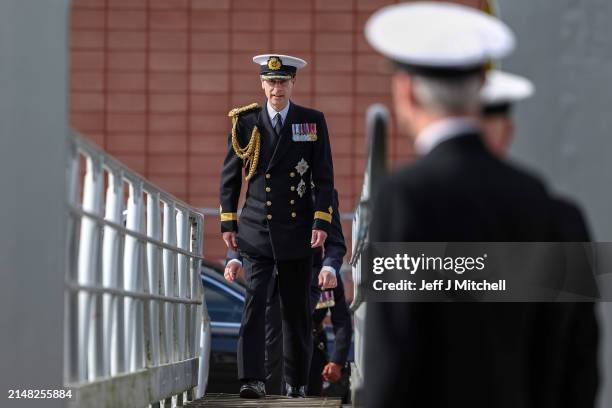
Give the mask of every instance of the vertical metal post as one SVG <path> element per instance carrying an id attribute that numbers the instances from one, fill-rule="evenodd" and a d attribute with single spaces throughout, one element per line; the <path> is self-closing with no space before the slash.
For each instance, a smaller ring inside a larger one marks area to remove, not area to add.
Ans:
<path id="1" fill-rule="evenodd" d="M 174 322 L 174 304 L 166 302 L 164 306 L 164 333 L 166 358 L 165 363 L 177 361 Z M 175 296 L 176 266 L 176 254 L 172 251 L 163 248 L 163 259 L 164 291 L 165 296 Z M 168 203 L 164 202 L 163 207 L 164 214 L 163 237 L 163 243 L 171 245 L 176 245 L 176 211 L 174 203 Z"/>
<path id="2" fill-rule="evenodd" d="M 202 308 L 191 305 L 189 308 L 191 312 L 190 329 L 191 327 L 190 344 L 190 349 L 189 351 L 191 355 L 198 355 L 200 346 L 200 326 L 198 323 L 201 319 Z M 196 258 L 192 258 L 189 263 L 190 267 L 190 289 L 191 287 L 190 299 L 198 299 L 202 298 L 202 286 L 200 274 L 201 268 L 201 261 Z M 203 234 L 203 221 L 200 217 L 198 224 L 197 219 L 190 219 L 191 233 L 190 251 L 198 255 L 202 255 L 202 242 L 201 238 Z"/>
<path id="3" fill-rule="evenodd" d="M 68 381 L 75 382 L 79 380 L 79 363 L 78 356 L 73 351 L 78 349 L 79 340 L 78 295 L 73 292 L 66 292 L 64 301 L 65 313 L 64 342 L 64 378 Z M 67 264 L 66 281 L 73 283 L 78 281 L 78 255 L 80 228 L 80 218 L 70 213 L 68 217 L 67 236 Z M 68 157 L 69 163 L 67 171 L 68 189 L 67 193 L 69 203 L 75 206 L 79 205 L 80 187 L 80 156 L 75 143 L 70 143 Z"/>
<path id="4" fill-rule="evenodd" d="M 138 310 L 142 301 L 127 297 L 124 300 L 125 306 L 125 316 L 126 364 L 131 372 L 141 367 L 143 358 L 142 353 L 143 351 L 141 339 L 142 331 L 142 317 Z M 135 237 L 126 235 L 125 240 L 124 265 L 124 286 L 126 290 L 135 291 L 139 291 L 141 284 L 142 275 L 140 272 L 140 249 L 141 245 Z M 143 193 L 142 184 L 139 182 L 131 182 L 129 186 L 129 196 L 127 210 L 126 228 L 133 231 L 142 232 Z"/>
<path id="5" fill-rule="evenodd" d="M 117 330 L 117 297 L 106 293 L 103 297 L 104 323 L 104 376 L 113 375 L 119 373 L 118 360 L 112 356 L 123 355 L 123 347 L 119 346 L 119 340 Z M 119 246 L 122 241 L 120 235 L 115 228 L 105 225 L 103 234 L 102 281 L 104 287 L 119 288 L 118 274 L 120 266 L 118 262 L 119 256 Z M 118 172 L 108 172 L 108 183 L 106 196 L 105 215 L 106 220 L 122 225 L 123 200 L 122 187 L 122 174 Z"/>
<path id="6" fill-rule="evenodd" d="M 160 302 L 151 300 L 148 304 L 151 319 L 149 323 L 150 327 L 151 350 L 150 363 L 154 365 L 158 365 L 160 361 L 160 329 L 159 318 Z M 147 243 L 148 286 L 151 294 L 160 294 L 160 276 L 161 254 L 160 248 L 156 245 Z M 157 240 L 161 240 L 161 226 L 160 197 L 159 193 L 148 193 L 147 198 L 147 235 Z"/>
<path id="7" fill-rule="evenodd" d="M 186 359 L 186 305 L 182 304 L 178 304 L 178 354 L 180 359 Z M 183 209 L 180 209 L 176 215 L 177 223 L 178 247 L 187 251 L 189 250 L 189 239 L 188 216 Z M 178 253 L 178 296 L 184 299 L 187 295 L 188 258 L 184 255 Z"/>
<path id="8" fill-rule="evenodd" d="M 101 375 L 102 356 L 97 353 L 102 348 L 98 344 L 101 334 L 101 325 L 97 326 L 96 313 L 96 301 L 98 297 L 82 291 L 78 296 L 79 302 L 79 345 L 78 349 L 79 367 L 79 380 L 93 379 Z M 79 284 L 88 285 L 95 284 L 98 277 L 99 263 L 99 245 L 98 224 L 93 220 L 85 217 L 81 222 L 81 227 L 79 245 L 78 276 Z M 86 170 L 83 194 L 82 209 L 99 215 L 101 209 L 103 178 L 101 162 L 96 158 L 88 156 L 86 160 Z"/>

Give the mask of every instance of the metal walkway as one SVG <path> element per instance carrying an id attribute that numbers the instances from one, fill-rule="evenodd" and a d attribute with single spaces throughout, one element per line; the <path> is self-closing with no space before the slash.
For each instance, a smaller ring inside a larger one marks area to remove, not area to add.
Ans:
<path id="1" fill-rule="evenodd" d="M 223 394 L 207 394 L 202 398 L 185 405 L 185 407 L 193 408 L 212 407 L 255 407 L 268 408 L 316 407 L 331 407 L 338 408 L 342 407 L 340 398 L 323 398 L 311 397 L 303 399 L 299 398 L 290 398 L 282 396 L 268 396 L 264 399 L 245 399 L 241 398 L 237 395 Z"/>

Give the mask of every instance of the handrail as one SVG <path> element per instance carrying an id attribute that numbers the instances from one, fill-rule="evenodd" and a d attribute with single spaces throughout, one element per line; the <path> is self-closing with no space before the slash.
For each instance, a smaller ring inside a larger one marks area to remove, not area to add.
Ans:
<path id="1" fill-rule="evenodd" d="M 68 182 L 68 268 L 66 277 L 65 336 L 65 384 L 75 392 L 69 406 L 111 406 L 116 407 L 151 406 L 175 406 L 202 396 L 206 385 L 210 339 L 210 322 L 203 298 L 200 269 L 203 252 L 203 214 L 145 179 L 77 134 L 72 134 L 69 139 L 67 178 Z"/>
<path id="2" fill-rule="evenodd" d="M 385 159 L 385 144 L 386 132 L 389 115 L 387 109 L 382 105 L 373 105 L 367 110 L 366 123 L 367 130 L 366 135 L 369 149 L 361 196 L 354 214 L 352 229 L 352 256 L 350 261 L 354 283 L 353 288 L 354 293 L 350 309 L 353 313 L 354 329 L 354 361 L 351 368 L 351 386 L 353 406 L 359 407 L 365 405 L 365 389 L 363 385 L 364 372 L 365 328 L 365 317 L 367 313 L 367 304 L 364 300 L 364 291 L 362 278 L 368 267 L 362 263 L 362 255 L 369 241 L 369 229 L 371 214 L 372 198 L 376 194 L 375 188 L 386 172 Z"/>
<path id="3" fill-rule="evenodd" d="M 366 135 L 369 148 L 361 196 L 354 214 L 352 230 L 352 255 L 350 263 L 353 268 L 354 296 L 350 308 L 354 312 L 363 301 L 363 293 L 361 275 L 361 255 L 368 242 L 372 200 L 375 186 L 386 173 L 386 143 L 385 143 L 389 113 L 385 106 L 380 104 L 375 104 L 368 109 L 366 119 Z"/>

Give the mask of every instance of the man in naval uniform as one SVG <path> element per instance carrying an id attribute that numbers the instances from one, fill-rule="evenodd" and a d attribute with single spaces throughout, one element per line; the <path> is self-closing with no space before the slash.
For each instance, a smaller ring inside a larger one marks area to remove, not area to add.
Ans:
<path id="1" fill-rule="evenodd" d="M 332 219 L 333 173 L 331 151 L 325 118 L 321 112 L 297 105 L 290 100 L 297 70 L 307 65 L 304 60 L 286 55 L 258 55 L 252 59 L 260 68 L 261 85 L 267 99 L 262 107 L 255 104 L 231 110 L 232 128 L 228 142 L 228 149 L 221 176 L 220 199 L 221 227 L 224 241 L 229 249 L 239 250 L 243 258 L 247 291 L 238 344 L 238 375 L 243 384 L 239 394 L 245 398 L 260 398 L 265 396 L 265 370 L 264 366 L 265 346 L 265 313 L 268 284 L 276 267 L 278 275 L 277 281 L 283 324 L 283 344 L 284 372 L 288 396 L 304 397 L 312 346 L 311 325 L 309 302 L 313 249 L 323 245 Z M 248 184 L 245 203 L 239 218 L 237 212 L 243 176 Z"/>
<path id="2" fill-rule="evenodd" d="M 317 304 L 323 290 L 334 288 L 335 297 L 339 303 L 343 302 L 344 295 L 338 296 L 335 289 L 337 285 L 342 285 L 339 274 L 346 251 L 346 247 L 341 224 L 337 191 L 334 189 L 332 222 L 323 248 L 314 248 L 313 253 L 313 261 L 312 278 L 310 288 L 310 310 L 314 317 Z M 281 395 L 283 387 L 283 341 L 281 313 L 277 280 L 278 274 L 274 273 L 269 285 L 265 319 L 266 329 L 266 356 L 265 360 L 266 374 L 265 388 L 267 393 L 274 395 Z M 340 307 L 335 310 L 334 329 L 336 335 L 337 344 L 350 344 L 350 336 L 351 320 L 345 303 L 344 310 Z M 226 256 L 227 260 L 224 274 L 225 280 L 232 281 L 236 279 L 242 264 L 242 258 L 238 252 L 228 249 Z M 311 379 L 309 380 L 307 394 L 312 395 Z M 336 366 L 330 363 L 328 370 L 338 371 Z M 311 366 L 309 379 L 313 378 Z M 342 350 L 336 354 L 343 356 Z M 316 374 L 321 377 L 321 371 Z M 313 353 L 313 360 L 315 355 L 316 349 Z M 346 310 L 346 314 L 341 313 Z"/>
<path id="3" fill-rule="evenodd" d="M 484 242 L 561 241 L 554 204 L 541 180 L 493 156 L 483 143 L 480 127 L 480 91 L 487 61 L 510 54 L 514 46 L 513 33 L 502 22 L 478 10 L 451 3 L 415 2 L 382 8 L 371 16 L 364 32 L 372 47 L 392 61 L 396 68 L 392 78 L 393 102 L 399 126 L 412 137 L 419 159 L 392 174 L 380 186 L 372 217 L 370 236 L 371 242 Z M 368 407 L 388 407 L 398 398 L 404 406 L 469 407 L 526 407 L 593 406 L 596 375 L 593 371 L 597 337 L 593 308 L 574 304 L 500 303 L 369 303 L 366 318 L 364 390 Z"/>

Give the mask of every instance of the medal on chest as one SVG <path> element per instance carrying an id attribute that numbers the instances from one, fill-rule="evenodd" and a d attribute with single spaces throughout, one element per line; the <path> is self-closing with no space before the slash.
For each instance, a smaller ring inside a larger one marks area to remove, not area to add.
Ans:
<path id="1" fill-rule="evenodd" d="M 299 124 L 292 124 L 292 140 L 295 142 L 313 142 L 317 140 L 317 134 L 316 123 L 303 123 Z"/>

